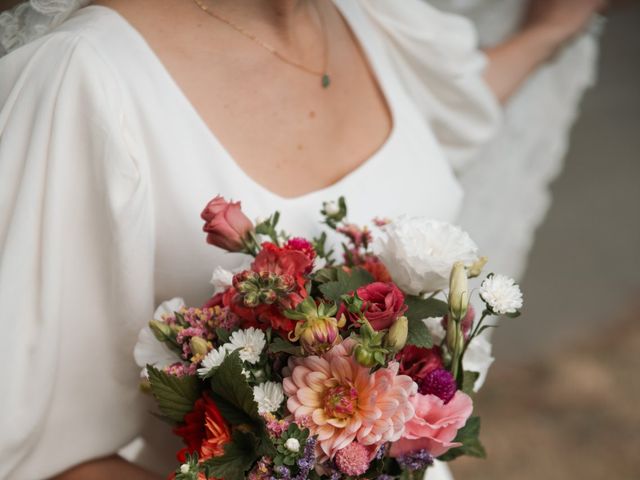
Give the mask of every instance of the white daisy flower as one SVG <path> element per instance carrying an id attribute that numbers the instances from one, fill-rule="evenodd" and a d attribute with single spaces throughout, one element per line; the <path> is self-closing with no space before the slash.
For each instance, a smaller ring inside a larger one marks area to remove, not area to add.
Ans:
<path id="1" fill-rule="evenodd" d="M 523 297 L 520 288 L 513 279 L 503 275 L 492 275 L 483 281 L 480 288 L 480 295 L 483 300 L 491 309 L 494 312 L 501 315 L 515 313 L 523 306 Z"/>
<path id="2" fill-rule="evenodd" d="M 239 350 L 240 359 L 249 363 L 254 364 L 258 362 L 261 354 L 266 344 L 265 334 L 260 330 L 253 327 L 245 330 L 238 330 L 233 332 L 228 342 L 224 346 L 230 353 L 236 350 Z"/>
<path id="3" fill-rule="evenodd" d="M 258 412 L 262 414 L 267 413 L 272 413 L 278 410 L 284 399 L 283 386 L 279 383 L 269 381 L 253 387 L 253 391 L 254 399 L 258 405 Z"/>
<path id="4" fill-rule="evenodd" d="M 228 351 L 223 347 L 219 347 L 218 349 L 214 349 L 209 352 L 204 358 L 201 363 L 201 368 L 198 369 L 197 372 L 200 377 L 204 377 L 208 375 L 211 370 L 221 365 L 225 358 Z"/>

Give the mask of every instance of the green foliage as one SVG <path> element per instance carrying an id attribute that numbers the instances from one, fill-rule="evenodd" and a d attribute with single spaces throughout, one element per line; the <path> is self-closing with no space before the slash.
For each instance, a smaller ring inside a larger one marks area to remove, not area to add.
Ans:
<path id="1" fill-rule="evenodd" d="M 147 367 L 151 391 L 157 402 L 161 413 L 167 418 L 175 422 L 182 422 L 185 414 L 193 410 L 194 405 L 196 401 L 200 396 L 199 382 L 196 376 L 188 376 L 178 377 L 168 374 L 149 365 Z"/>
<path id="2" fill-rule="evenodd" d="M 284 340 L 280 337 L 275 337 L 272 343 L 269 345 L 268 350 L 271 353 L 285 353 L 293 355 L 301 355 L 302 351 L 301 347 Z"/>
<path id="3" fill-rule="evenodd" d="M 252 466 L 258 458 L 259 439 L 252 433 L 235 430 L 232 435 L 232 441 L 225 445 L 224 452 L 222 456 L 212 458 L 204 462 L 206 473 L 208 478 L 223 478 L 226 480 L 245 480 L 245 474 Z"/>
<path id="4" fill-rule="evenodd" d="M 448 313 L 448 306 L 446 302 L 433 298 L 428 298 L 424 299 L 416 296 L 407 296 L 405 299 L 405 303 L 408 307 L 406 314 L 409 320 L 421 320 L 432 317 L 442 317 Z"/>
<path id="5" fill-rule="evenodd" d="M 406 344 L 424 348 L 431 348 L 433 345 L 431 334 L 422 319 L 409 319 L 408 326 L 408 332 Z"/>
<path id="6" fill-rule="evenodd" d="M 480 418 L 476 416 L 470 417 L 464 427 L 458 431 L 457 435 L 454 441 L 462 443 L 462 446 L 450 450 L 438 458 L 439 460 L 446 461 L 450 461 L 460 456 L 465 455 L 480 458 L 486 458 L 486 452 L 479 439 L 480 427 Z"/>
<path id="7" fill-rule="evenodd" d="M 261 418 L 258 413 L 257 405 L 253 398 L 253 391 L 243 373 L 243 364 L 239 356 L 239 352 L 235 351 L 228 355 L 211 376 L 210 381 L 212 397 L 225 419 L 233 425 L 239 424 L 260 422 Z"/>
<path id="8" fill-rule="evenodd" d="M 216 328 L 215 330 L 218 340 L 219 344 L 223 344 L 228 342 L 230 338 L 232 332 L 228 330 L 221 328 Z"/>
<path id="9" fill-rule="evenodd" d="M 337 303 L 340 301 L 342 296 L 353 292 L 358 288 L 373 282 L 374 280 L 370 273 L 361 268 L 354 268 L 349 273 L 339 269 L 336 270 L 336 280 L 324 283 L 319 288 L 322 294 L 328 299 Z"/>
<path id="10" fill-rule="evenodd" d="M 462 380 L 460 388 L 463 392 L 469 395 L 473 395 L 473 388 L 476 382 L 480 375 L 478 372 L 470 371 L 464 371 L 462 376 Z"/>

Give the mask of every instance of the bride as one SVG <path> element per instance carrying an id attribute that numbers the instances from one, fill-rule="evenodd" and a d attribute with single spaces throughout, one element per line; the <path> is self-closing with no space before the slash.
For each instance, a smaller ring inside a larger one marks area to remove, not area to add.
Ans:
<path id="1" fill-rule="evenodd" d="M 478 50 L 473 29 L 463 18 L 442 13 L 419 0 L 102 0 L 77 11 L 79 1 L 35 2 L 52 8 L 54 22 L 67 18 L 50 32 L 28 43 L 18 35 L 2 32 L 9 49 L 25 42 L 0 60 L 0 302 L 5 343 L 1 351 L 3 395 L 0 405 L 0 477 L 12 479 L 58 478 L 153 479 L 171 463 L 172 452 L 146 423 L 148 405 L 135 389 L 137 370 L 130 357 L 138 329 L 151 317 L 155 303 L 180 293 L 192 304 L 201 303 L 211 293 L 202 288 L 216 264 L 232 270 L 241 260 L 212 249 L 202 241 L 198 214 L 205 202 L 218 193 L 244 201 L 244 210 L 257 217 L 279 210 L 285 213 L 287 230 L 313 236 L 320 202 L 346 195 L 352 221 L 366 223 L 370 216 L 424 215 L 452 222 L 459 220 L 464 191 L 455 173 L 493 135 L 504 104 L 532 71 L 582 28 L 603 3 L 598 0 L 536 0 L 522 31 L 484 54 Z M 120 448 L 141 435 L 146 448 L 135 466 L 115 454 Z M 440 464 L 428 476 L 429 480 L 449 478 Z M 20 15 L 38 15 L 24 6 Z"/>

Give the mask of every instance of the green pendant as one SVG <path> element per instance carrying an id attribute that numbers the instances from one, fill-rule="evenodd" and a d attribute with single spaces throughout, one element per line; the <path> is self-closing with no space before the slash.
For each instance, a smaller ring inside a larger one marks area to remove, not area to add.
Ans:
<path id="1" fill-rule="evenodd" d="M 328 74 L 327 75 L 326 73 L 322 75 L 322 81 L 321 79 L 322 86 L 323 88 L 327 88 L 330 86 L 331 82 L 331 80 Z"/>

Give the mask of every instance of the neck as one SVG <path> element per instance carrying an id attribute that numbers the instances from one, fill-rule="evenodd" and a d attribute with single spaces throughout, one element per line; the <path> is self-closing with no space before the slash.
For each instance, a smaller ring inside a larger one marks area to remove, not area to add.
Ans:
<path id="1" fill-rule="evenodd" d="M 316 0 L 217 0 L 210 4 L 216 11 L 228 13 L 238 18 L 243 17 L 250 20 L 268 24 L 280 32 L 284 33 L 290 30 L 292 25 L 309 14 L 308 7 L 311 1 Z"/>

